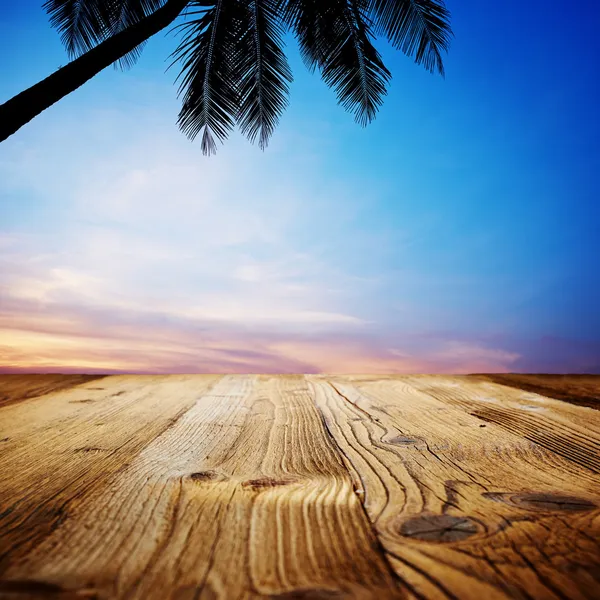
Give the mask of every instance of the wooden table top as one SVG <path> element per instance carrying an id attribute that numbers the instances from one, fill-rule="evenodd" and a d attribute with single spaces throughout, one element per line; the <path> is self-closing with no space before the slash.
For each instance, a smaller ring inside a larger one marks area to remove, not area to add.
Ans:
<path id="1" fill-rule="evenodd" d="M 305 375 L 33 376 L 0 376 L 0 598 L 168 600 L 267 598 L 284 599 L 396 598 L 489 600 L 600 599 L 600 377 L 490 376 L 347 376 Z"/>

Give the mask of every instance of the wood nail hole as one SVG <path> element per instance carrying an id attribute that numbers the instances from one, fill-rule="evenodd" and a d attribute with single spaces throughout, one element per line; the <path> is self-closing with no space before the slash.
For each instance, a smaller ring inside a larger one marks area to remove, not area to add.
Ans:
<path id="1" fill-rule="evenodd" d="M 400 532 L 403 536 L 424 541 L 447 542 L 453 542 L 462 540 L 472 536 L 478 532 L 478 527 L 472 520 L 466 517 L 457 517 L 449 515 L 423 515 L 403 522 L 400 528 Z"/>

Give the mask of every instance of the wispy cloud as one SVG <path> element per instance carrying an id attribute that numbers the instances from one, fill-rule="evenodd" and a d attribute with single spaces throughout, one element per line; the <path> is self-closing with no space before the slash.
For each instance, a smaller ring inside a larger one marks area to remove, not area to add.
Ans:
<path id="1" fill-rule="evenodd" d="M 448 80 L 430 77 L 388 46 L 381 49 L 395 77 L 382 112 L 369 128 L 356 127 L 324 84 L 306 73 L 296 50 L 290 50 L 295 79 L 291 104 L 265 154 L 235 135 L 210 161 L 177 130 L 176 70 L 163 74 L 174 39 L 154 36 L 135 69 L 123 73 L 108 69 L 43 113 L 0 146 L 0 368 L 105 370 L 462 372 L 469 371 L 600 371 L 600 331 L 597 221 L 598 119 L 594 119 L 600 88 L 588 74 L 595 68 L 592 31 L 595 20 L 582 21 L 575 2 L 547 18 L 559 25 L 572 21 L 569 41 L 558 48 L 549 26 L 534 44 L 507 44 L 502 34 L 488 36 L 490 19 L 509 23 L 515 8 L 508 2 L 456 15 L 465 30 L 448 59 Z M 65 63 L 64 49 L 39 8 L 16 2 L 3 15 L 0 91 L 6 100 Z M 519 13 L 524 32 L 540 17 L 532 7 Z M 476 77 L 492 64 L 494 75 Z"/>
<path id="2" fill-rule="evenodd" d="M 10 215 L 12 200 L 26 194 L 34 204 L 33 213 L 46 216 L 4 229 L 0 236 L 0 363 L 9 369 L 162 372 L 308 372 L 331 371 L 407 372 L 507 370 L 518 355 L 444 337 L 423 344 L 418 326 L 411 331 L 391 329 L 386 316 L 395 311 L 398 297 L 373 300 L 391 276 L 378 261 L 373 233 L 359 226 L 364 196 L 349 184 L 333 183 L 325 154 L 303 145 L 302 138 L 283 132 L 267 155 L 234 141 L 218 156 L 207 161 L 159 113 L 146 112 L 134 123 L 118 113 L 98 113 L 81 127 L 67 120 L 61 128 L 61 145 L 47 154 L 57 127 L 37 130 L 36 144 L 16 141 L 0 161 L 0 173 L 6 176 L 4 211 Z M 369 275 L 357 272 L 352 266 L 368 257 Z M 394 236 L 408 247 L 411 236 L 399 230 Z M 105 132 L 120 129 L 119 143 Z"/>

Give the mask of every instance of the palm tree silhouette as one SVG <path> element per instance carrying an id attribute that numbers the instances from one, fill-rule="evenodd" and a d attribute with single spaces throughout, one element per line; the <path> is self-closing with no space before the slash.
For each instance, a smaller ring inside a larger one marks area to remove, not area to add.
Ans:
<path id="1" fill-rule="evenodd" d="M 216 139 L 223 142 L 236 124 L 252 143 L 257 140 L 263 150 L 288 102 L 289 85 L 292 76 L 283 47 L 283 36 L 290 30 L 297 40 L 303 60 L 311 71 L 319 70 L 325 82 L 336 90 L 339 102 L 346 110 L 354 112 L 357 122 L 364 126 L 373 119 L 385 96 L 391 75 L 373 44 L 376 35 L 385 36 L 392 44 L 429 71 L 444 74 L 442 52 L 447 51 L 452 34 L 449 14 L 442 0 L 47 0 L 44 5 L 53 26 L 57 29 L 72 61 L 45 79 L 0 105 L 0 141 L 4 140 L 46 109 L 112 64 L 127 68 L 134 64 L 145 42 L 152 36 L 172 24 L 182 14 L 186 20 L 178 25 L 185 34 L 172 56 L 181 67 L 179 94 L 184 96 L 177 124 L 191 140 L 202 134 L 202 151 L 209 155 L 216 151 Z"/>

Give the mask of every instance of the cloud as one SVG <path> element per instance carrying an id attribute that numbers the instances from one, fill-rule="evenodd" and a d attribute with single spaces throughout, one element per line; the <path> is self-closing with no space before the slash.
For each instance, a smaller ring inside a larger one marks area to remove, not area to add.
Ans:
<path id="1" fill-rule="evenodd" d="M 426 344 L 417 336 L 406 336 L 402 344 L 391 345 L 390 341 L 366 331 L 353 333 L 346 327 L 337 333 L 306 328 L 300 331 L 264 327 L 261 323 L 245 326 L 233 322 L 153 311 L 133 311 L 111 307 L 94 308 L 76 304 L 41 306 L 35 300 L 4 302 L 0 322 L 0 363 L 13 369 L 54 370 L 81 372 L 228 372 L 360 372 L 385 373 L 507 371 L 518 355 L 475 344 L 469 344 L 441 338 L 428 338 Z"/>
<path id="2" fill-rule="evenodd" d="M 361 210 L 376 198 L 368 197 L 328 161 L 331 143 L 313 146 L 294 131 L 281 131 L 265 155 L 235 138 L 216 157 L 205 159 L 196 145 L 190 145 L 160 110 L 142 110 L 132 120 L 123 112 L 91 109 L 83 122 L 66 119 L 4 143 L 0 157 L 2 212 L 10 218 L 0 232 L 0 364 L 6 370 L 113 372 L 430 372 L 507 371 L 518 354 L 488 347 L 484 342 L 455 340 L 452 333 L 422 338 L 419 307 L 389 292 L 394 274 L 380 261 L 377 246 L 400 240 L 402 247 L 411 247 L 408 231 L 377 232 L 362 226 Z M 401 328 L 389 320 L 401 301 L 408 317 Z M 16 208 L 20 196 L 29 198 L 30 214 Z M 61 145 L 54 145 L 59 132 Z"/>

